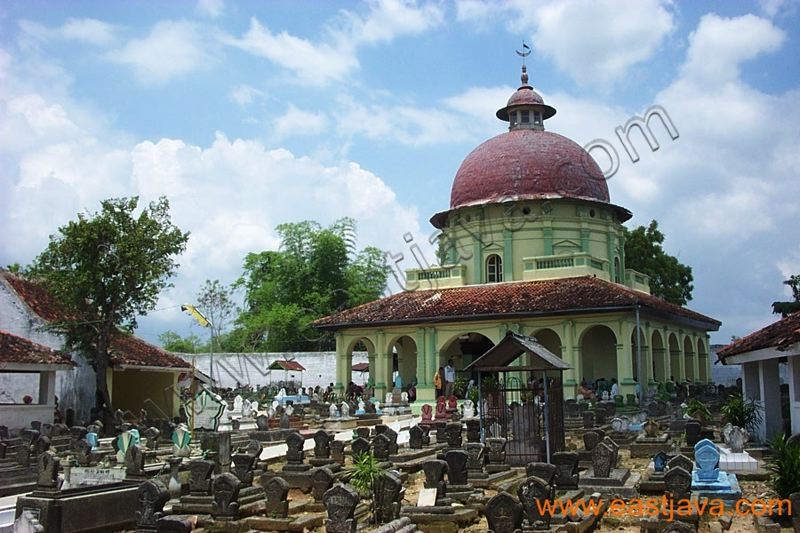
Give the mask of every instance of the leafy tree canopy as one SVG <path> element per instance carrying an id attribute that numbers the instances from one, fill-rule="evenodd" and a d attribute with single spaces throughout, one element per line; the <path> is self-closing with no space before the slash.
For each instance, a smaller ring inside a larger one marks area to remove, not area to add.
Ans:
<path id="1" fill-rule="evenodd" d="M 680 263 L 677 258 L 666 253 L 661 246 L 666 236 L 659 230 L 657 221 L 652 220 L 648 226 L 640 226 L 632 230 L 626 230 L 625 245 L 625 266 L 650 276 L 650 286 L 652 294 L 678 305 L 685 305 L 691 298 L 693 277 L 691 267 Z"/>
<path id="2" fill-rule="evenodd" d="M 773 302 L 772 306 L 774 314 L 780 314 L 785 317 L 792 313 L 800 311 L 800 275 L 793 275 L 782 283 L 790 287 L 793 297 L 793 301 L 779 301 Z"/>
<path id="3" fill-rule="evenodd" d="M 137 318 L 154 309 L 160 292 L 169 285 L 168 280 L 179 267 L 174 258 L 185 250 L 188 235 L 174 225 L 170 219 L 168 199 L 162 197 L 137 213 L 138 197 L 103 200 L 100 212 L 92 214 L 79 213 L 77 218 L 59 229 L 57 235 L 51 235 L 47 248 L 37 257 L 28 274 L 42 283 L 76 318 L 52 326 L 66 336 L 68 347 L 82 350 L 96 371 L 99 406 L 110 412 L 112 408 L 105 378 L 109 362 L 110 339 L 123 328 L 131 331 L 137 327 Z"/>
<path id="4" fill-rule="evenodd" d="M 244 263 L 244 273 L 236 284 L 245 290 L 244 309 L 236 321 L 237 327 L 229 337 L 242 343 L 241 350 L 292 351 L 332 349 L 336 346 L 330 334 L 321 334 L 309 325 L 312 321 L 323 316 L 379 298 L 384 291 L 389 270 L 382 251 L 373 247 L 367 247 L 359 251 L 356 247 L 355 221 L 349 218 L 342 218 L 326 229 L 314 221 L 281 224 L 276 228 L 281 240 L 281 250 L 247 254 Z"/>

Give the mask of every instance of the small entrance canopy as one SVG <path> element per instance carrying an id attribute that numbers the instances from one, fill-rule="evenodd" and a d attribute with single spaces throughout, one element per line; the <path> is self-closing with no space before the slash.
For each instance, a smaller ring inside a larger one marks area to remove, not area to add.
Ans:
<path id="1" fill-rule="evenodd" d="M 270 364 L 268 368 L 271 370 L 276 370 L 297 371 L 302 372 L 306 370 L 300 363 L 296 361 L 286 360 L 276 360 Z"/>
<path id="2" fill-rule="evenodd" d="M 365 362 L 361 362 L 363 363 L 359 363 L 352 365 L 352 371 L 357 372 L 367 372 L 369 369 L 369 364 Z"/>
<path id="3" fill-rule="evenodd" d="M 466 367 L 464 371 L 491 372 L 528 371 L 563 371 L 572 367 L 543 346 L 533 337 L 523 335 L 508 331 L 502 340 Z M 518 359 L 523 354 L 530 354 L 530 364 L 510 367 L 511 363 Z"/>

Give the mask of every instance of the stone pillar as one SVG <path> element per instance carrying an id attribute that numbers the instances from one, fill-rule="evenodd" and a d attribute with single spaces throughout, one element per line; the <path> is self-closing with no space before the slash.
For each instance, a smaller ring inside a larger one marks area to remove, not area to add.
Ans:
<path id="1" fill-rule="evenodd" d="M 575 326 L 573 321 L 562 321 L 562 357 L 572 368 L 564 372 L 564 398 L 570 397 L 574 398 L 578 391 L 578 387 L 582 378 L 581 373 L 580 354 L 575 352 L 574 335 L 574 330 Z"/>
<path id="2" fill-rule="evenodd" d="M 391 373 L 389 355 L 386 353 L 388 348 L 385 341 L 385 335 L 382 329 L 376 332 L 375 355 L 375 364 L 376 368 L 375 379 L 375 391 L 374 395 L 382 402 L 384 398 L 391 381 L 388 377 Z"/>
<path id="3" fill-rule="evenodd" d="M 513 235 L 512 231 L 505 229 L 503 232 L 503 281 L 513 281 L 513 268 L 514 264 L 513 253 L 513 241 L 512 237 Z"/>
<path id="4" fill-rule="evenodd" d="M 634 394 L 636 382 L 633 379 L 633 366 L 632 362 L 633 352 L 633 345 L 631 341 L 632 332 L 629 324 L 625 320 L 620 320 L 618 330 L 618 340 L 622 340 L 616 345 L 617 357 L 617 374 L 620 387 L 620 394 L 624 396 L 628 394 Z"/>
<path id="5" fill-rule="evenodd" d="M 743 397 L 762 402 L 762 390 L 760 384 L 760 373 L 759 362 L 742 363 L 742 385 Z M 756 433 L 759 440 L 764 440 L 766 433 L 765 417 L 756 429 Z M 762 408 L 762 415 L 766 415 L 765 414 Z"/>
<path id="6" fill-rule="evenodd" d="M 651 348 L 650 351 L 654 360 L 656 361 L 656 373 L 654 377 L 655 380 L 664 383 L 668 379 L 670 374 L 669 357 L 665 348 Z"/>
<path id="7" fill-rule="evenodd" d="M 437 333 L 435 328 L 426 328 L 427 351 L 429 375 L 428 378 L 432 388 L 433 388 L 433 377 L 439 366 L 439 356 L 437 348 L 436 350 Z"/>
<path id="8" fill-rule="evenodd" d="M 800 388 L 800 356 L 788 356 L 788 363 L 790 410 L 790 414 L 792 434 L 800 433 L 800 396 L 797 392 Z"/>
<path id="9" fill-rule="evenodd" d="M 338 395 L 342 395 L 344 392 L 346 387 L 349 382 L 344 380 L 345 370 L 346 365 L 345 360 L 347 356 L 343 335 L 337 332 L 335 335 L 336 347 L 336 367 L 335 390 Z"/>
<path id="10" fill-rule="evenodd" d="M 418 394 L 421 386 L 427 386 L 432 380 L 433 373 L 428 369 L 427 350 L 425 328 L 417 328 L 415 337 L 415 341 L 417 350 L 416 359 L 417 357 L 417 384 Z"/>
<path id="11" fill-rule="evenodd" d="M 481 241 L 479 236 L 473 235 L 472 251 L 473 257 L 473 271 L 472 284 L 481 284 L 484 282 L 483 269 L 483 258 Z"/>
<path id="12" fill-rule="evenodd" d="M 696 337 L 693 337 L 692 341 L 694 353 L 693 360 L 692 358 L 694 381 L 697 382 L 701 382 L 700 369 L 700 353 L 696 351 L 697 349 L 697 341 Z M 703 379 L 702 382 L 706 382 Z"/>
<path id="13" fill-rule="evenodd" d="M 759 362 L 759 370 L 760 378 L 759 383 L 761 390 L 761 396 L 765 409 L 764 419 L 765 423 L 765 436 L 768 440 L 782 432 L 782 422 L 779 365 L 778 359 L 767 359 Z"/>
<path id="14" fill-rule="evenodd" d="M 45 371 L 39 373 L 39 392 L 38 403 L 41 405 L 55 405 L 55 395 L 56 373 L 55 371 Z"/>

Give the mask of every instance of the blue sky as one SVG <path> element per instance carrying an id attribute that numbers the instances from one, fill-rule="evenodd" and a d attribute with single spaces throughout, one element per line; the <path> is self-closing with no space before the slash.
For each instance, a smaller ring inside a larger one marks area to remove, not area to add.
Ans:
<path id="1" fill-rule="evenodd" d="M 139 195 L 146 200 L 168 195 L 176 224 L 193 232 L 173 289 L 163 294 L 158 310 L 142 321 L 139 335 L 152 342 L 166 328 L 188 333 L 192 323 L 175 307 L 191 299 L 206 278 L 234 281 L 246 252 L 276 248 L 276 224 L 312 218 L 326 224 L 346 214 L 359 220 L 360 242 L 405 255 L 400 268 L 415 267 L 403 235 L 409 231 L 428 254 L 429 216 L 448 207 L 451 182 L 462 160 L 478 144 L 505 129 L 493 115 L 518 85 L 520 62 L 514 51 L 524 39 L 534 47 L 528 63 L 532 84 L 559 113 L 546 126 L 583 144 L 599 137 L 613 143 L 622 156 L 620 170 L 608 181 L 612 200 L 634 212 L 633 226 L 656 218 L 667 236 L 666 249 L 694 268 L 695 292 L 690 307 L 724 321 L 711 341 L 723 343 L 772 321 L 770 302 L 790 295 L 780 281 L 800 270 L 798 229 L 800 146 L 800 6 L 796 0 L 745 2 L 594 1 L 334 2 L 304 1 L 46 2 L 26 0 L 0 3 L 0 228 L 0 264 L 30 262 L 46 244 L 48 235 L 83 210 L 94 211 L 105 197 Z M 626 160 L 613 129 L 654 103 L 665 107 L 681 135 L 674 142 L 661 132 L 659 151 L 651 152 L 639 141 L 640 162 Z"/>

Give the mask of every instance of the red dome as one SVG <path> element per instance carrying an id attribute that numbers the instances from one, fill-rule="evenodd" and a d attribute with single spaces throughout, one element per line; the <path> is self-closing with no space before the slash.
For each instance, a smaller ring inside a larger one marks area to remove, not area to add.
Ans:
<path id="1" fill-rule="evenodd" d="M 456 174 L 451 191 L 450 209 L 466 206 L 525 199 L 572 198 L 609 203 L 610 199 L 607 184 L 602 172 L 592 157 L 578 144 L 563 136 L 551 132 L 528 129 L 517 129 L 497 136 L 481 144 L 466 157 Z"/>

